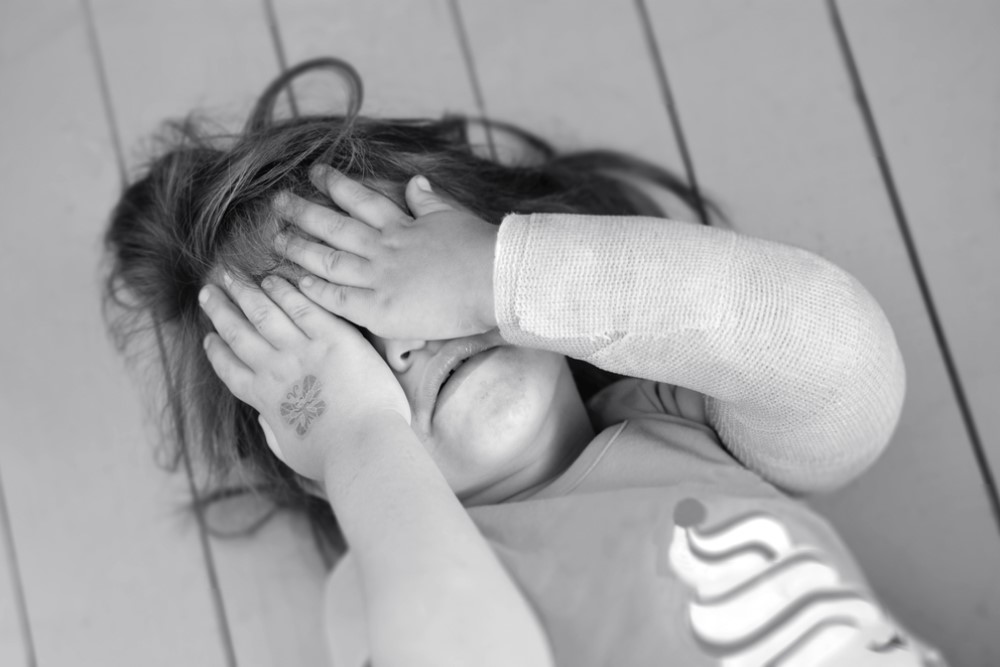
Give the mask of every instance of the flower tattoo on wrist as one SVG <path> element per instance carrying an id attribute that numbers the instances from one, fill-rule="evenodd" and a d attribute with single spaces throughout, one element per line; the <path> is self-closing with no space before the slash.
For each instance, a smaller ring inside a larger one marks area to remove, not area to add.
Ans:
<path id="1" fill-rule="evenodd" d="M 300 384 L 295 384 L 291 391 L 285 396 L 287 400 L 282 402 L 280 408 L 280 413 L 286 424 L 294 428 L 297 434 L 301 437 L 307 433 L 313 421 L 324 413 L 327 406 L 320 396 L 322 385 L 314 375 L 307 375 Z"/>

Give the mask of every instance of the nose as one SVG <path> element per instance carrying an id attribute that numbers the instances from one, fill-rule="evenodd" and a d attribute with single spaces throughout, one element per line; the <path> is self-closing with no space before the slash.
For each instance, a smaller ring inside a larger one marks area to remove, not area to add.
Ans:
<path id="1" fill-rule="evenodd" d="M 414 363 L 414 353 L 427 347 L 427 341 L 414 339 L 385 339 L 376 344 L 391 369 L 397 373 L 405 373 Z"/>

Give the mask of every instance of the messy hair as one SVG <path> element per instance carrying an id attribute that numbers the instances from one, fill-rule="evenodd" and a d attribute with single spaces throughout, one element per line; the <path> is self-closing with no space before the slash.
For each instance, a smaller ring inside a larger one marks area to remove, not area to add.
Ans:
<path id="1" fill-rule="evenodd" d="M 670 192 L 692 210 L 709 211 L 709 222 L 726 224 L 716 208 L 670 171 L 629 155 L 606 150 L 560 153 L 540 138 L 514 125 L 450 114 L 438 119 L 386 119 L 361 116 L 362 80 L 350 65 L 333 57 L 308 61 L 282 74 L 264 90 L 240 133 L 211 132 L 194 117 L 166 124 L 157 152 L 139 178 L 126 187 L 113 211 L 105 237 L 107 272 L 103 295 L 104 315 L 116 348 L 131 359 L 154 360 L 162 390 L 158 406 L 169 468 L 175 469 L 195 459 L 204 474 L 194 501 L 199 511 L 215 501 L 250 491 L 269 502 L 273 512 L 285 508 L 306 514 L 328 565 L 345 547 L 330 506 L 306 491 L 305 481 L 270 452 L 253 409 L 234 397 L 213 371 L 202 348 L 202 339 L 214 328 L 198 304 L 198 292 L 219 269 L 227 269 L 236 279 L 257 285 L 270 272 L 295 280 L 303 271 L 276 253 L 270 241 L 282 224 L 269 205 L 278 191 L 289 191 L 318 203 L 333 204 L 309 182 L 308 170 L 315 163 L 328 164 L 400 201 L 408 179 L 419 174 L 484 220 L 498 225 L 507 213 L 565 212 L 586 214 L 668 216 L 650 191 Z M 350 93 L 344 114 L 277 117 L 278 100 L 296 77 L 324 68 L 344 78 Z M 516 159 L 501 161 L 485 155 L 469 138 L 470 123 L 513 140 L 522 149 Z M 569 358 L 571 371 L 584 401 L 609 384 L 623 377 Z"/>

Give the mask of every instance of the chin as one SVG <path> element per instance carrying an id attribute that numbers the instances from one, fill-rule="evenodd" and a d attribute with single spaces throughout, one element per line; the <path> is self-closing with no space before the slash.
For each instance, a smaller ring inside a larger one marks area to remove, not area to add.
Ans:
<path id="1" fill-rule="evenodd" d="M 550 424 L 556 417 L 556 393 L 562 372 L 570 372 L 563 356 L 552 353 L 524 348 L 511 348 L 483 365 L 455 395 L 446 412 L 440 413 L 434 436 L 435 445 L 434 458 L 457 494 L 478 490 L 512 475 L 545 455 Z"/>

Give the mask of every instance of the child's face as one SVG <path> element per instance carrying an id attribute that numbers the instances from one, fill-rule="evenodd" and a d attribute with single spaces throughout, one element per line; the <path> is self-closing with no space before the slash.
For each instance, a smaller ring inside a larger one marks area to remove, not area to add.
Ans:
<path id="1" fill-rule="evenodd" d="M 494 347 L 441 404 L 439 396 L 429 397 L 425 390 L 432 359 L 448 341 L 404 341 L 367 336 L 389 365 L 404 390 L 412 410 L 412 427 L 464 505 L 496 503 L 541 483 L 562 471 L 591 440 L 594 434 L 565 357 L 556 353 L 507 345 L 495 330 L 473 337 Z"/>
<path id="2" fill-rule="evenodd" d="M 461 383 L 445 403 L 436 406 L 438 397 L 426 398 L 424 388 L 432 359 L 448 341 L 397 340 L 383 339 L 366 332 L 365 336 L 384 358 L 404 390 L 412 411 L 411 426 L 457 495 L 467 506 L 500 502 L 524 490 L 547 481 L 566 468 L 595 435 L 564 355 L 506 344 L 497 329 L 472 337 L 498 348 Z M 405 185 L 369 179 L 364 184 L 386 195 L 405 211 L 406 204 L 403 192 Z M 459 209 L 469 210 L 440 191 L 438 195 Z"/>

